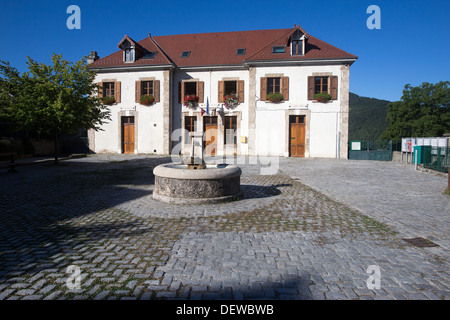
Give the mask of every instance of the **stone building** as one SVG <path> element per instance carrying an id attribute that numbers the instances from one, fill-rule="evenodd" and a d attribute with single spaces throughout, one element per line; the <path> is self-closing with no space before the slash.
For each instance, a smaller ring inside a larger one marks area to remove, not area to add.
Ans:
<path id="1" fill-rule="evenodd" d="M 243 155 L 347 158 L 349 95 L 349 67 L 358 58 L 311 35 L 298 26 L 288 29 L 282 29 L 154 36 L 150 34 L 144 40 L 136 41 L 127 35 L 117 44 L 118 50 L 100 59 L 94 51 L 89 57 L 90 67 L 98 72 L 96 79 L 102 89 L 99 94 L 110 106 L 112 120 L 99 131 L 89 131 L 89 146 L 95 152 L 170 154 L 188 154 L 190 149 L 189 131 L 204 131 L 205 155 Z M 318 101 L 316 94 L 327 93 L 326 101 Z"/>

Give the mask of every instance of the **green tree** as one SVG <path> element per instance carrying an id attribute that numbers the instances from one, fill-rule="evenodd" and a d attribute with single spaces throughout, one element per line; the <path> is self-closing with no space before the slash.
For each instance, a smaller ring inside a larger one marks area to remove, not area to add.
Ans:
<path id="1" fill-rule="evenodd" d="M 420 86 L 414 87 L 409 84 L 405 85 L 401 101 L 394 102 L 389 105 L 388 112 L 386 117 L 387 127 L 382 136 L 383 139 L 388 139 L 397 140 L 406 135 L 405 132 L 412 136 L 419 137 L 438 137 L 450 131 L 450 81 L 442 81 L 436 84 L 432 84 L 425 82 Z"/>
<path id="2" fill-rule="evenodd" d="M 39 63 L 28 57 L 28 71 L 21 74 L 7 62 L 0 61 L 0 104 L 1 108 L 0 115 L 13 121 L 18 130 L 31 130 L 41 133 L 53 134 L 55 149 L 55 163 L 58 163 L 58 140 L 62 133 L 68 134 L 76 132 L 80 129 L 93 129 L 98 130 L 103 123 L 110 119 L 110 113 L 97 96 L 98 85 L 94 83 L 95 73 L 87 68 L 85 59 L 72 63 L 62 59 L 62 55 L 53 54 L 51 58 L 53 65 Z"/>

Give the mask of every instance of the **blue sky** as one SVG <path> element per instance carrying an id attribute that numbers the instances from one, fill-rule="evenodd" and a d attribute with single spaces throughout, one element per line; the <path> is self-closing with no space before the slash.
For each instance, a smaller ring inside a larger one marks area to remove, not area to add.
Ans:
<path id="1" fill-rule="evenodd" d="M 308 33 L 359 57 L 350 70 L 350 91 L 359 95 L 394 101 L 400 99 L 405 84 L 419 85 L 423 82 L 434 83 L 450 79 L 450 43 L 449 38 L 450 24 L 449 20 L 450 0 L 419 1 L 415 0 L 344 0 L 272 1 L 264 0 L 254 1 L 238 0 L 216 1 L 212 0 L 190 1 L 117 1 L 93 0 L 27 1 L 22 0 L 8 1 L 2 0 L 0 26 L 0 59 L 8 61 L 22 72 L 26 70 L 26 56 L 49 65 L 51 53 L 62 53 L 65 59 L 75 61 L 95 50 L 103 57 L 117 50 L 116 45 L 126 33 L 136 41 L 145 38 L 149 32 L 155 35 L 288 28 L 296 24 L 302 26 Z M 73 4 L 81 8 L 81 30 L 70 30 L 65 26 L 70 14 L 66 13 L 67 7 Z M 369 30 L 365 24 L 370 15 L 365 12 L 370 5 L 378 5 L 381 11 L 381 29 Z"/>

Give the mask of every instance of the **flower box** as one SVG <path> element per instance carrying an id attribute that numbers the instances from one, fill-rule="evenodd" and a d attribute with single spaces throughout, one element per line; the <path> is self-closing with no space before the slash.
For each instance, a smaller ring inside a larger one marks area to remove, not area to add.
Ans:
<path id="1" fill-rule="evenodd" d="M 236 95 L 232 94 L 233 95 L 228 95 L 224 96 L 224 106 L 228 109 L 234 109 L 239 103 L 239 99 Z"/>
<path id="2" fill-rule="evenodd" d="M 314 100 L 316 100 L 318 102 L 325 103 L 332 99 L 330 94 L 326 92 L 321 92 L 323 93 L 315 94 L 314 96 Z"/>
<path id="3" fill-rule="evenodd" d="M 284 99 L 283 95 L 280 93 L 271 93 L 273 94 L 268 94 L 267 96 L 267 100 L 274 103 L 283 101 Z"/>
<path id="4" fill-rule="evenodd" d="M 102 103 L 106 105 L 111 105 L 115 103 L 116 102 L 115 97 L 111 96 L 106 96 L 101 98 Z"/>
<path id="5" fill-rule="evenodd" d="M 194 109 L 196 108 L 199 100 L 199 97 L 195 95 L 191 94 L 193 95 L 187 95 L 184 97 L 184 101 L 183 105 L 189 108 Z"/>
<path id="6" fill-rule="evenodd" d="M 148 105 L 146 106 L 153 104 L 155 100 L 153 95 L 141 95 L 140 99 L 140 103 L 143 105 Z"/>

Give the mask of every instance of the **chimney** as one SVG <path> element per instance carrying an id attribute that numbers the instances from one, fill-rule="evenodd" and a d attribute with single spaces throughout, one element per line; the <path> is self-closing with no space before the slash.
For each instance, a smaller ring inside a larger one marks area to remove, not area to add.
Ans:
<path id="1" fill-rule="evenodd" d="M 87 58 L 87 64 L 90 64 L 99 59 L 99 56 L 98 56 L 96 51 L 91 51 L 90 55 Z"/>

